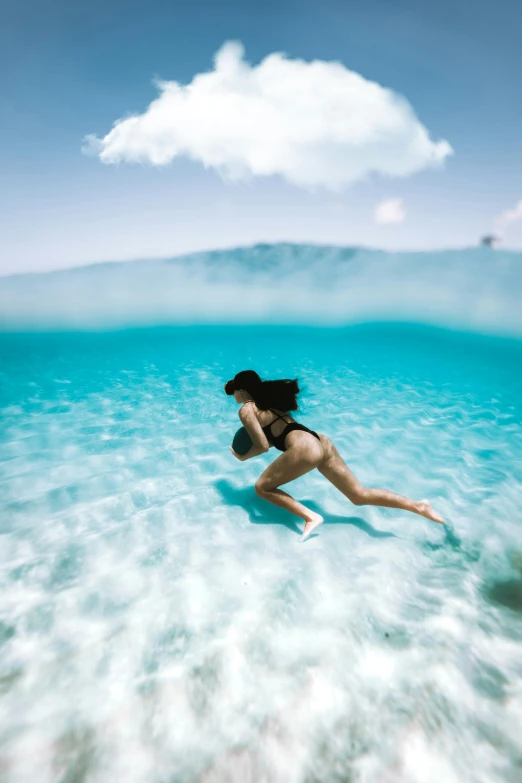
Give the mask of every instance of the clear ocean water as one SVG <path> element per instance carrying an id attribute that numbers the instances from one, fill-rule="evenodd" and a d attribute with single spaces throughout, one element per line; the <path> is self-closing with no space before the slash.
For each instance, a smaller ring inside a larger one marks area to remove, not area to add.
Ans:
<path id="1" fill-rule="evenodd" d="M 243 298 L 237 324 L 224 324 L 233 296 L 222 281 L 238 265 L 205 274 L 204 301 L 187 288 L 185 298 L 198 305 L 170 325 L 164 308 L 156 326 L 126 291 L 117 324 L 107 324 L 109 284 L 101 288 L 97 275 L 125 276 L 116 266 L 40 277 L 50 294 L 39 311 L 21 306 L 37 295 L 34 278 L 14 278 L 0 283 L 0 301 L 16 289 L 18 299 L 3 310 L 4 333 L 0 334 L 0 778 L 11 783 L 187 783 L 489 783 L 522 781 L 522 349 L 515 303 L 519 257 L 499 259 L 500 273 L 462 289 L 459 330 L 455 329 L 453 300 L 442 307 L 435 285 L 422 284 L 424 312 L 405 313 L 398 297 L 387 319 L 371 320 L 374 298 L 366 294 L 354 324 L 328 325 L 328 307 L 307 316 L 308 292 L 331 290 L 339 322 L 345 279 L 335 273 L 330 281 L 302 270 L 301 308 L 287 324 L 273 324 L 268 293 L 251 316 Z M 368 486 L 383 486 L 417 499 L 427 497 L 448 522 L 444 527 L 398 510 L 353 506 L 316 471 L 288 486 L 295 497 L 323 513 L 326 521 L 306 543 L 299 543 L 301 521 L 255 497 L 253 483 L 274 453 L 239 464 L 227 449 L 238 424 L 237 407 L 222 391 L 223 382 L 243 368 L 255 368 L 265 377 L 299 377 L 303 391 L 299 420 L 331 437 L 355 474 Z M 278 284 L 278 267 L 244 271 L 244 290 L 262 275 Z M 90 274 L 98 279 L 99 298 L 88 307 L 83 284 Z M 415 258 L 406 286 L 410 286 L 423 259 Z M 51 325 L 50 319 L 53 286 L 60 291 Z M 73 330 L 83 305 L 82 330 Z M 505 302 L 505 318 L 492 302 Z"/>

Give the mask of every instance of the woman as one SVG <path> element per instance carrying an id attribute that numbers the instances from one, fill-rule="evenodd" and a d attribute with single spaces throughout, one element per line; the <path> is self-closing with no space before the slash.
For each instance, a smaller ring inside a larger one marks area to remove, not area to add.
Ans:
<path id="1" fill-rule="evenodd" d="M 363 486 L 351 472 L 328 437 L 323 434 L 319 434 L 296 422 L 288 412 L 297 410 L 297 396 L 299 389 L 297 380 L 262 381 L 258 374 L 250 369 L 239 373 L 225 385 L 224 390 L 240 405 L 239 418 L 249 434 L 253 445 L 245 455 L 238 455 L 231 446 L 231 451 L 238 460 L 243 461 L 267 452 L 272 445 L 283 452 L 261 475 L 255 485 L 256 492 L 260 497 L 301 517 L 305 523 L 303 539 L 315 528 L 323 522 L 323 517 L 307 508 L 278 487 L 316 468 L 355 505 L 373 505 L 407 510 L 442 524 L 444 520 L 432 508 L 428 500 L 414 501 L 384 489 L 370 489 Z"/>

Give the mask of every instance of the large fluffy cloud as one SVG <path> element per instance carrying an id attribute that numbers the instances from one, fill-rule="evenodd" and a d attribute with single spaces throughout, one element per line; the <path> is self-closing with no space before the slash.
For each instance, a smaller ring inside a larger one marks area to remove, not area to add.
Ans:
<path id="1" fill-rule="evenodd" d="M 88 135 L 84 151 L 97 153 L 103 163 L 139 162 L 162 166 L 182 155 L 193 159 L 231 179 L 278 175 L 295 184 L 306 187 L 321 186 L 337 190 L 374 172 L 402 178 L 429 166 L 441 164 L 452 151 L 447 141 L 432 141 L 427 130 L 419 121 L 409 103 L 401 96 L 335 62 L 291 60 L 275 52 L 254 67 L 243 59 L 244 51 L 241 44 L 229 41 L 216 53 L 213 71 L 196 75 L 188 86 L 167 80 L 157 84 L 160 94 L 143 113 L 118 120 L 111 131 L 101 139 Z"/>

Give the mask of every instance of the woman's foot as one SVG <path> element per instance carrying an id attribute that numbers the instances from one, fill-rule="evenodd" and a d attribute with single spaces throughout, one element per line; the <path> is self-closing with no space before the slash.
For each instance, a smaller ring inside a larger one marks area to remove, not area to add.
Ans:
<path id="1" fill-rule="evenodd" d="M 308 516 L 305 520 L 305 525 L 301 539 L 303 542 L 307 536 L 318 526 L 324 521 L 322 516 L 314 512 L 310 511 Z"/>
<path id="2" fill-rule="evenodd" d="M 444 520 L 442 518 L 438 513 L 434 511 L 429 501 L 425 499 L 417 502 L 417 513 L 427 518 L 440 524 L 444 524 Z"/>

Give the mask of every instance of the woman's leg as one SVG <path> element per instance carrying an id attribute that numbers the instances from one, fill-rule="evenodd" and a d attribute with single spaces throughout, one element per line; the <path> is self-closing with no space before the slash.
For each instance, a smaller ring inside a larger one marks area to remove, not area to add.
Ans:
<path id="1" fill-rule="evenodd" d="M 285 509 L 305 520 L 305 526 L 304 535 L 323 521 L 322 517 L 294 499 L 287 493 L 278 488 L 281 485 L 289 482 L 309 472 L 318 466 L 324 458 L 322 448 L 315 447 L 301 448 L 297 445 L 291 447 L 280 455 L 261 475 L 255 485 L 256 494 L 275 505 Z"/>
<path id="2" fill-rule="evenodd" d="M 349 469 L 333 445 L 333 453 L 318 469 L 325 477 L 355 505 L 371 505 L 402 509 L 421 515 L 439 523 L 443 523 L 442 517 L 434 511 L 428 500 L 414 501 L 385 489 L 372 489 L 364 487 Z"/>

